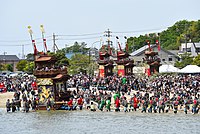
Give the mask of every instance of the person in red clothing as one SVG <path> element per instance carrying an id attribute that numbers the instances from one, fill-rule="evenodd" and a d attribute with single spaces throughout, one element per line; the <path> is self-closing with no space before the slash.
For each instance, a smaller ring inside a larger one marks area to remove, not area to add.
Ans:
<path id="1" fill-rule="evenodd" d="M 7 88 L 5 87 L 4 83 L 0 83 L 0 92 L 4 93 L 7 92 Z"/>
<path id="2" fill-rule="evenodd" d="M 153 101 L 151 96 L 149 101 L 148 112 L 151 113 L 152 113 Z"/>
<path id="3" fill-rule="evenodd" d="M 81 95 L 79 99 L 78 100 L 78 104 L 81 111 L 83 107 L 83 100 Z"/>
<path id="4" fill-rule="evenodd" d="M 31 86 L 33 90 L 37 90 L 37 83 L 36 82 L 32 82 Z"/>
<path id="5" fill-rule="evenodd" d="M 138 107 L 138 102 L 139 102 L 135 94 L 133 100 L 133 105 L 135 112 Z"/>
<path id="6" fill-rule="evenodd" d="M 116 107 L 115 111 L 118 112 L 120 111 L 119 107 L 120 109 L 120 100 L 118 96 L 117 97 L 115 101 L 115 105 Z"/>
<path id="7" fill-rule="evenodd" d="M 71 97 L 70 100 L 68 102 L 68 106 L 69 110 L 73 110 L 73 99 Z"/>
<path id="8" fill-rule="evenodd" d="M 198 106 L 197 102 L 198 104 L 197 99 L 195 96 L 195 99 L 193 101 L 192 112 L 193 114 L 197 113 L 197 107 Z"/>

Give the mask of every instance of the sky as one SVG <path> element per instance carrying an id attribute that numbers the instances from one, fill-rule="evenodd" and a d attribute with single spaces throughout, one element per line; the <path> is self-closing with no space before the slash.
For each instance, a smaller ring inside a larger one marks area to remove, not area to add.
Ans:
<path id="1" fill-rule="evenodd" d="M 56 36 L 56 43 L 59 49 L 72 45 L 75 41 L 80 42 L 85 42 L 88 47 L 95 47 L 99 48 L 101 44 L 107 40 L 104 32 L 109 29 L 110 29 L 112 35 L 111 39 L 115 45 L 116 41 L 115 36 L 119 36 L 122 47 L 125 41 L 124 36 L 130 37 L 142 35 L 154 32 L 160 32 L 171 26 L 178 21 L 183 20 L 195 21 L 200 19 L 200 12 L 199 8 L 200 2 L 199 0 L 1 0 L 0 3 L 0 55 L 6 54 L 7 55 L 16 55 L 20 58 L 29 53 L 33 53 L 33 49 L 27 26 L 31 26 L 33 33 L 33 37 L 36 41 L 37 49 L 41 51 L 43 50 L 42 35 L 40 28 L 40 24 L 44 26 L 45 31 L 44 35 L 47 41 L 48 50 L 52 50 L 53 43 L 52 38 L 54 32 Z"/>

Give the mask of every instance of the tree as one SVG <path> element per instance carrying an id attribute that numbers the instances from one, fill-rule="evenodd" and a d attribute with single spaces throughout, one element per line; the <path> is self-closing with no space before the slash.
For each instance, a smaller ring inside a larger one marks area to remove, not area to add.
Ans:
<path id="1" fill-rule="evenodd" d="M 200 55 L 199 55 L 195 57 L 192 63 L 193 64 L 199 66 L 200 66 Z"/>
<path id="2" fill-rule="evenodd" d="M 69 65 L 69 63 L 68 59 L 65 55 L 65 52 L 61 50 L 58 50 L 57 53 L 49 53 L 49 55 L 54 56 L 57 60 L 56 64 L 55 62 L 56 66 Z"/>
<path id="3" fill-rule="evenodd" d="M 34 59 L 34 54 L 32 53 L 30 53 L 26 55 L 26 59 L 29 61 L 33 61 Z"/>
<path id="4" fill-rule="evenodd" d="M 25 68 L 27 63 L 28 63 L 27 60 L 22 60 L 20 61 L 19 61 L 16 67 L 18 71 L 24 71 Z"/>
<path id="5" fill-rule="evenodd" d="M 68 47 L 67 47 L 61 50 L 64 51 L 66 53 L 79 53 L 86 54 L 89 49 L 90 48 L 86 48 L 87 44 L 84 42 L 83 41 L 80 45 L 78 42 L 75 42 L 72 46 Z"/>
<path id="6" fill-rule="evenodd" d="M 85 73 L 85 71 L 89 71 L 89 65 L 90 67 L 89 62 L 89 56 L 81 54 L 76 54 L 72 56 L 69 63 L 70 63 L 70 65 L 68 69 L 69 73 L 72 74 L 76 74 L 81 73 L 79 72 Z"/>
<path id="7" fill-rule="evenodd" d="M 6 70 L 13 72 L 13 64 L 6 64 Z"/>
<path id="8" fill-rule="evenodd" d="M 192 54 L 186 53 L 182 54 L 181 57 L 182 61 L 178 62 L 178 60 L 175 64 L 176 67 L 182 68 L 186 66 L 191 64 L 193 61 L 193 57 L 189 56 Z"/>
<path id="9" fill-rule="evenodd" d="M 25 67 L 24 70 L 25 72 L 30 73 L 32 74 L 35 66 L 34 67 L 34 62 L 28 62 Z"/>
<path id="10" fill-rule="evenodd" d="M 2 64 L 0 64 L 0 71 L 3 71 L 4 69 L 4 65 Z"/>
<path id="11" fill-rule="evenodd" d="M 152 43 L 150 44 L 154 44 L 156 39 L 158 39 L 160 36 L 160 43 L 162 48 L 169 50 L 177 50 L 181 44 L 182 43 L 186 42 L 185 41 L 189 42 L 190 40 L 191 39 L 195 42 L 199 42 L 200 40 L 200 20 L 196 21 L 191 21 L 183 20 L 177 22 L 172 26 L 161 32 L 159 36 L 155 36 L 155 33 L 145 34 L 147 35 L 141 35 L 138 37 L 132 37 L 128 38 L 128 44 L 129 48 L 133 48 L 136 50 L 144 46 L 147 39 L 148 40 Z M 186 38 L 188 34 L 191 35 L 191 38 L 187 38 Z"/>

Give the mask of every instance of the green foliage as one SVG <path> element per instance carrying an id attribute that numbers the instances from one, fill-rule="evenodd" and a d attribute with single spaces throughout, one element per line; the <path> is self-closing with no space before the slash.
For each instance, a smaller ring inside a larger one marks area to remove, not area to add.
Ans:
<path id="1" fill-rule="evenodd" d="M 199 66 L 200 66 L 200 55 L 199 55 L 195 57 L 192 63 L 193 64 Z"/>
<path id="2" fill-rule="evenodd" d="M 35 68 L 34 62 L 27 62 L 27 63 L 24 69 L 23 70 L 28 73 L 33 73 L 34 66 Z"/>
<path id="3" fill-rule="evenodd" d="M 27 66 L 25 65 L 29 62 L 26 60 L 23 60 L 19 61 L 16 67 L 18 71 L 24 71 L 24 68 Z"/>
<path id="4" fill-rule="evenodd" d="M 13 72 L 13 68 L 14 70 L 13 65 L 14 64 L 6 64 L 5 67 L 6 65 L 6 70 L 9 71 Z"/>
<path id="5" fill-rule="evenodd" d="M 77 74 L 81 72 L 84 72 L 89 70 L 89 65 L 90 67 L 89 62 L 89 56 L 81 54 L 76 54 L 72 56 L 69 62 L 70 64 L 69 68 L 68 69 L 69 73 L 73 75 L 73 74 Z"/>
<path id="6" fill-rule="evenodd" d="M 65 55 L 65 52 L 63 50 L 59 50 L 55 53 L 49 53 L 49 55 L 56 57 L 56 58 L 57 59 L 56 66 L 69 65 L 69 63 L 68 59 Z"/>
<path id="7" fill-rule="evenodd" d="M 13 68 L 14 70 L 13 65 L 14 64 L 0 64 L 0 71 L 9 71 L 13 72 Z"/>
<path id="8" fill-rule="evenodd" d="M 177 61 L 175 64 L 176 67 L 182 68 L 186 66 L 191 64 L 193 61 L 193 57 L 190 56 L 190 54 L 186 53 L 182 54 L 181 57 L 182 61 L 180 62 Z"/>
<path id="9" fill-rule="evenodd" d="M 61 50 L 64 51 L 66 53 L 79 53 L 86 54 L 88 52 L 89 48 L 86 48 L 87 44 L 84 42 L 83 41 L 80 45 L 78 42 L 75 42 L 74 45 L 73 45 L 69 47 L 67 47 Z"/>
<path id="10" fill-rule="evenodd" d="M 34 61 L 34 54 L 32 53 L 30 53 L 26 55 L 27 62 L 28 61 Z"/>
<path id="11" fill-rule="evenodd" d="M 0 64 L 0 71 L 3 71 L 4 69 L 4 65 L 2 64 Z"/>
<path id="12" fill-rule="evenodd" d="M 185 42 L 185 41 L 189 42 L 191 40 L 195 42 L 199 42 L 200 40 L 200 20 L 196 21 L 191 21 L 183 20 L 177 22 L 166 30 L 162 31 L 159 36 L 155 34 L 156 33 L 152 33 L 148 35 L 141 35 L 138 37 L 132 37 L 128 38 L 128 44 L 130 52 L 134 49 L 135 50 L 139 49 L 140 48 L 145 45 L 146 40 L 149 40 L 151 44 L 154 44 L 156 39 L 157 39 L 158 41 L 160 36 L 160 43 L 162 48 L 169 50 L 176 50 L 179 48 L 180 44 Z M 189 37 L 191 38 L 188 38 Z"/>

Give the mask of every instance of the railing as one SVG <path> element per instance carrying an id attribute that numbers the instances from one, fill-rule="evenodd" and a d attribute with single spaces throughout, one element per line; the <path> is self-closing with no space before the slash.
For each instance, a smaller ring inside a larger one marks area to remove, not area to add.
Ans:
<path id="1" fill-rule="evenodd" d="M 123 59 L 116 61 L 117 64 L 121 64 L 134 63 L 134 60 L 130 59 Z"/>
<path id="2" fill-rule="evenodd" d="M 113 60 L 98 60 L 97 62 L 101 64 L 103 64 L 114 63 Z"/>
<path id="3" fill-rule="evenodd" d="M 48 71 L 42 70 L 36 70 L 34 71 L 34 75 L 37 76 L 43 75 L 43 76 L 47 75 L 54 76 L 58 74 L 67 74 L 68 73 L 67 69 L 54 69 L 50 70 L 46 70 Z"/>

